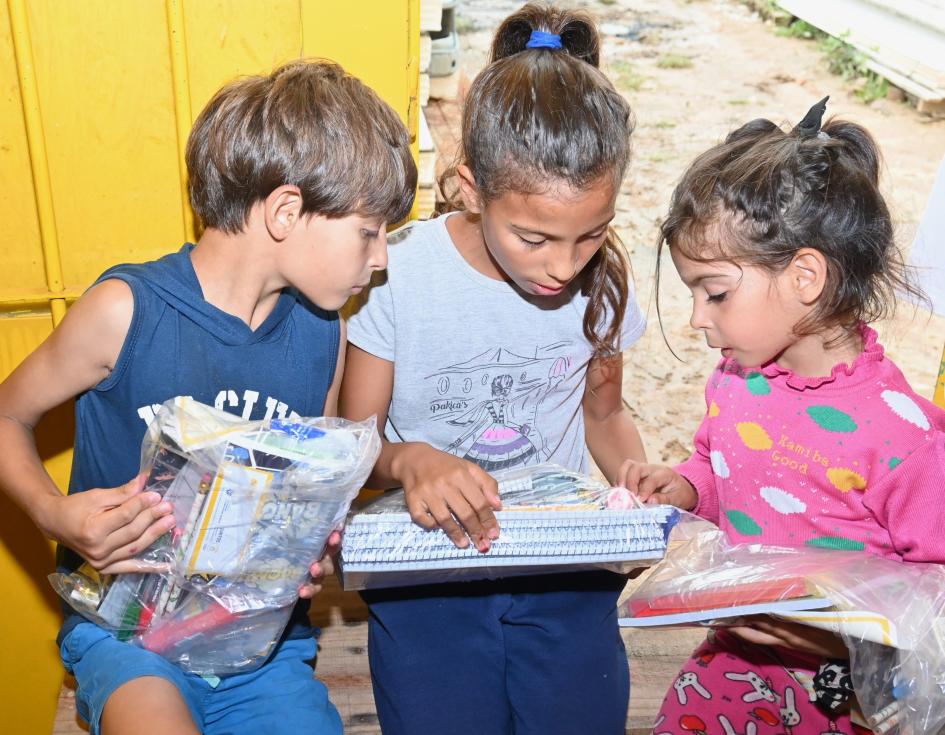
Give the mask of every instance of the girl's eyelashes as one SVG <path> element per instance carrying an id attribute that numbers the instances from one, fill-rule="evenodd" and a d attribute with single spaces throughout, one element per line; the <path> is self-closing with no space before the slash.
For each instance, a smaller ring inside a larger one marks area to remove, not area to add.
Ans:
<path id="1" fill-rule="evenodd" d="M 524 244 L 529 247 L 538 247 L 544 244 L 547 240 L 543 239 L 536 241 L 528 239 L 521 235 L 517 235 L 520 240 Z"/>
<path id="2" fill-rule="evenodd" d="M 719 303 L 725 300 L 727 296 L 727 292 L 722 292 L 715 294 L 707 294 L 706 302 L 713 303 Z"/>
<path id="3" fill-rule="evenodd" d="M 369 239 L 373 239 L 377 238 L 379 234 L 379 230 L 374 230 L 362 229 L 361 232 L 363 238 Z"/>

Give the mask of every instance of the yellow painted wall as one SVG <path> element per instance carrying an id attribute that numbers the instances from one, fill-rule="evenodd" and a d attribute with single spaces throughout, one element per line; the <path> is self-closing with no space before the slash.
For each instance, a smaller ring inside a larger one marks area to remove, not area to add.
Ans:
<path id="1" fill-rule="evenodd" d="M 182 160 L 183 147 L 192 119 L 221 84 L 238 75 L 265 72 L 284 61 L 304 56 L 332 57 L 376 89 L 417 133 L 419 0 L 368 0 L 346 3 L 324 0 L 8 0 L 0 13 L 0 379 L 50 332 L 67 307 L 98 274 L 115 262 L 144 261 L 176 249 L 183 240 L 193 238 L 193 218 L 186 204 Z M 51 729 L 62 674 L 53 641 L 59 624 L 57 603 L 44 577 L 53 569 L 53 549 L 16 507 L 0 494 L 0 578 L 4 600 L 0 608 L 0 689 L 5 706 L 0 731 L 44 734 Z M 42 454 L 59 487 L 66 488 L 71 456 L 72 406 L 65 406 L 46 417 L 37 434 Z"/>

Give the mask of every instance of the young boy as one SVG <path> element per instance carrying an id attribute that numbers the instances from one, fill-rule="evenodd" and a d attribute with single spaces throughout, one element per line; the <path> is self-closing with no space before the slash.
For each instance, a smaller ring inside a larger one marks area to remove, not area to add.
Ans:
<path id="1" fill-rule="evenodd" d="M 394 111 L 365 86 L 333 63 L 300 61 L 285 65 L 268 76 L 243 78 L 222 88 L 197 119 L 186 148 L 191 204 L 206 229 L 198 242 L 154 262 L 111 268 L 70 310 L 60 326 L 0 386 L 0 484 L 47 536 L 61 543 L 60 567 L 71 572 L 83 558 L 104 573 L 134 570 L 133 556 L 174 525 L 170 509 L 155 493 L 143 492 L 137 474 L 142 436 L 160 403 L 183 394 L 249 419 L 334 414 L 343 361 L 344 329 L 335 311 L 387 263 L 385 226 L 407 216 L 417 179 L 406 130 Z M 95 733 L 247 733 L 341 733 L 341 720 L 309 665 L 317 650 L 305 603 L 300 602 L 273 656 L 258 671 L 221 678 L 189 675 L 151 652 L 117 641 L 104 630 L 69 611 L 59 639 L 64 665 L 77 677 L 77 709 Z M 77 395 L 75 450 L 69 495 L 62 496 L 40 462 L 31 430 L 48 410 Z"/>

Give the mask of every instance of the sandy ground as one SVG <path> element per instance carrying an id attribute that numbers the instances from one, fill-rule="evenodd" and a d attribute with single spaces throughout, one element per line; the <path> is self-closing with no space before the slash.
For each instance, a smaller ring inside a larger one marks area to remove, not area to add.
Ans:
<path id="1" fill-rule="evenodd" d="M 635 115 L 634 160 L 618 201 L 616 225 L 631 253 L 639 301 L 650 318 L 646 336 L 626 355 L 625 399 L 638 419 L 651 461 L 675 462 L 688 456 L 691 436 L 704 411 L 703 390 L 705 378 L 718 358 L 688 326 L 690 296 L 670 267 L 664 269 L 660 303 L 664 331 L 681 362 L 666 348 L 657 318 L 653 292 L 657 231 L 674 185 L 690 160 L 744 122 L 759 116 L 790 124 L 797 123 L 811 104 L 829 93 L 829 113 L 862 123 L 879 141 L 885 157 L 883 188 L 895 217 L 900 245 L 908 247 L 923 212 L 938 164 L 945 153 L 945 122 L 921 115 L 907 104 L 883 99 L 867 105 L 854 95 L 855 87 L 827 70 L 824 58 L 814 42 L 783 37 L 738 0 L 591 0 L 579 3 L 597 17 L 603 31 L 602 67 L 630 102 Z M 931 396 L 945 334 L 945 320 L 906 304 L 894 320 L 877 326 L 888 351 L 921 395 Z M 466 79 L 472 79 L 485 62 L 492 33 L 498 22 L 521 4 L 510 0 L 464 0 L 459 5 L 457 22 L 463 51 L 462 66 Z M 455 144 L 459 106 L 443 101 L 430 105 L 429 116 L 442 161 L 448 160 Z"/>

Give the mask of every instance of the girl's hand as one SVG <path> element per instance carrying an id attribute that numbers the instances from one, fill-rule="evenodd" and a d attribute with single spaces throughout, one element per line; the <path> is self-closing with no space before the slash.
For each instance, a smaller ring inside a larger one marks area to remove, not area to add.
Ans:
<path id="1" fill-rule="evenodd" d="M 698 502 L 698 496 L 694 488 L 687 479 L 670 468 L 662 465 L 640 463 L 633 460 L 626 460 L 620 467 L 616 484 L 627 488 L 638 495 L 641 501 L 648 504 L 669 504 L 685 510 L 692 510 Z"/>
<path id="2" fill-rule="evenodd" d="M 489 474 L 473 463 L 436 449 L 426 444 L 417 443 L 402 446 L 401 469 L 398 474 L 404 488 L 407 507 L 414 522 L 426 529 L 442 528 L 457 547 L 466 548 L 472 540 L 480 552 L 487 552 L 499 534 L 499 525 L 493 511 L 501 509 L 497 483 Z"/>
<path id="3" fill-rule="evenodd" d="M 800 624 L 775 620 L 768 616 L 763 615 L 750 618 L 746 625 L 730 627 L 725 630 L 751 643 L 768 646 L 780 646 L 826 658 L 849 659 L 849 653 L 845 644 L 839 636 L 828 631 Z"/>
<path id="4" fill-rule="evenodd" d="M 103 574 L 146 571 L 153 571 L 156 567 L 133 558 L 175 526 L 172 505 L 155 492 L 142 492 L 145 480 L 145 475 L 140 475 L 124 485 L 109 489 L 94 489 L 70 495 L 53 498 L 42 517 L 41 527 L 48 536 L 70 548 L 89 562 L 94 569 Z"/>
<path id="5" fill-rule="evenodd" d="M 299 597 L 305 599 L 311 598 L 322 591 L 324 578 L 334 573 L 335 569 L 334 561 L 340 549 L 342 537 L 341 532 L 333 531 L 328 538 L 324 554 L 320 560 L 313 563 L 309 569 L 311 580 L 299 588 Z"/>

